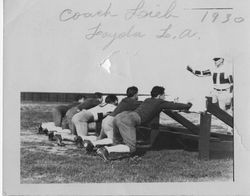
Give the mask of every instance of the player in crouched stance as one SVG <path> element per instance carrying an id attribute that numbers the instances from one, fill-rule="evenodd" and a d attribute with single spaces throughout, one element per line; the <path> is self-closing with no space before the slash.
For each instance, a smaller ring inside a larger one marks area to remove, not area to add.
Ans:
<path id="1" fill-rule="evenodd" d="M 114 95 L 108 95 L 105 100 L 105 104 L 100 104 L 90 109 L 79 112 L 73 116 L 72 121 L 74 125 L 76 128 L 77 136 L 72 134 L 71 135 L 67 134 L 55 134 L 54 138 L 56 139 L 57 143 L 60 147 L 64 145 L 62 141 L 64 140 L 67 141 L 75 141 L 76 145 L 81 148 L 84 147 L 84 140 L 87 140 L 94 141 L 98 138 L 95 136 L 89 136 L 87 132 L 91 129 L 95 129 L 96 122 L 107 116 L 110 113 L 116 108 L 118 102 L 118 98 Z"/>
<path id="2" fill-rule="evenodd" d="M 101 132 L 96 141 L 94 141 L 84 140 L 84 146 L 87 152 L 89 152 L 93 151 L 95 147 L 107 145 L 112 145 L 114 136 L 113 129 L 113 124 L 115 117 L 119 114 L 124 111 L 132 111 L 136 109 L 142 102 L 143 101 L 138 101 L 138 88 L 134 86 L 130 86 L 132 87 L 127 88 L 126 93 L 127 97 L 121 100 L 121 101 L 112 113 L 107 116 L 107 117 L 103 119 L 102 124 Z"/>
<path id="3" fill-rule="evenodd" d="M 158 86 L 154 86 L 151 92 L 151 98 L 147 98 L 144 102 L 142 102 L 138 108 L 133 111 L 125 111 L 115 116 L 113 123 L 114 139 L 114 146 L 107 146 L 97 149 L 97 154 L 106 161 L 109 160 L 110 154 L 114 152 L 119 153 L 121 157 L 124 156 L 126 157 L 129 153 L 130 155 L 136 151 L 136 127 L 139 125 L 143 125 L 148 123 L 164 109 L 179 110 L 188 110 L 193 105 L 190 103 L 186 104 L 170 102 L 164 100 L 165 98 L 165 88 Z"/>

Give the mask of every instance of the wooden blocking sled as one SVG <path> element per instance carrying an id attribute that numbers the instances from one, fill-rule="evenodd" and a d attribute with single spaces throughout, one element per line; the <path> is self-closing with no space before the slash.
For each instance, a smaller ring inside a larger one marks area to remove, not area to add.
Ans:
<path id="1" fill-rule="evenodd" d="M 233 128 L 233 117 L 223 110 L 217 105 L 213 103 L 212 102 L 212 98 L 210 97 L 206 97 L 207 99 L 207 103 L 206 101 L 207 107 L 207 112 L 208 112 L 215 116 L 222 121 L 228 125 L 232 128 Z"/>
<path id="2" fill-rule="evenodd" d="M 211 151 L 221 152 L 226 154 L 233 151 L 233 135 L 228 135 L 216 133 L 211 133 L 211 119 L 212 115 L 216 116 L 219 119 L 230 126 L 233 126 L 233 117 L 232 117 L 224 111 L 222 110 L 216 105 L 211 102 L 211 99 L 208 99 L 207 104 L 207 111 L 200 114 L 200 126 L 194 124 L 179 113 L 175 111 L 167 110 L 162 111 L 176 121 L 186 128 L 179 129 L 174 127 L 171 128 L 167 127 L 161 127 L 162 131 L 166 132 L 172 135 L 175 135 L 179 142 L 181 142 L 183 147 L 187 149 L 189 144 L 184 141 L 194 141 L 198 142 L 198 147 L 199 158 L 203 160 L 209 160 Z"/>

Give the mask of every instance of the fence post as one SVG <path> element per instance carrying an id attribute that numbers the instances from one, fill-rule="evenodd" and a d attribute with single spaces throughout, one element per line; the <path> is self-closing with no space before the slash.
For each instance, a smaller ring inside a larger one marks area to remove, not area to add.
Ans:
<path id="1" fill-rule="evenodd" d="M 202 112 L 200 118 L 200 124 L 199 141 L 199 159 L 206 160 L 210 159 L 209 158 L 209 150 L 210 138 L 211 120 L 211 114 L 206 113 L 208 112 Z"/>

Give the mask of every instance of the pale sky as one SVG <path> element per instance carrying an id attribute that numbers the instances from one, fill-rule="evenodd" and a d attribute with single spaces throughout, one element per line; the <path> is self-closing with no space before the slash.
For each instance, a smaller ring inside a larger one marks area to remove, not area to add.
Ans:
<path id="1" fill-rule="evenodd" d="M 39 1 L 27 0 L 21 1 L 5 1 L 9 11 L 5 13 L 5 74 L 9 75 L 9 86 L 21 91 L 56 92 L 82 92 L 90 93 L 96 91 L 118 93 L 124 93 L 127 87 L 133 85 L 138 86 L 140 93 L 150 93 L 151 88 L 155 85 L 163 85 L 166 89 L 166 94 L 180 97 L 186 100 L 195 100 L 208 94 L 211 89 L 211 78 L 198 78 L 186 71 L 186 66 L 190 65 L 195 68 L 205 69 L 213 64 L 212 57 L 217 56 L 224 56 L 229 63 L 239 67 L 246 62 L 246 52 L 249 47 L 245 39 L 247 34 L 246 21 L 235 23 L 235 17 L 241 17 L 246 20 L 244 6 L 239 7 L 240 1 L 227 1 L 227 5 L 213 1 L 200 1 L 190 1 L 106 1 L 56 0 L 52 1 L 46 0 Z M 236 7 L 232 10 L 210 11 L 202 23 L 201 20 L 207 12 L 203 10 L 189 10 L 198 7 Z M 158 12 L 162 15 L 172 8 L 171 17 L 167 18 L 139 18 L 149 12 L 154 14 Z M 190 38 L 174 39 L 174 35 L 178 37 L 186 28 L 197 34 Z M 130 21 L 125 19 L 125 14 L 140 5 L 142 7 Z M 118 38 L 105 48 L 112 39 L 114 32 L 118 35 L 123 32 L 127 33 L 132 28 L 129 37 Z M 102 33 L 90 40 L 86 39 L 86 35 L 93 33 L 99 23 Z M 86 15 L 106 11 L 110 7 L 108 16 L 97 16 L 90 18 Z M 110 73 L 104 70 L 101 65 L 107 59 L 111 61 Z M 169 28 L 170 38 L 157 38 L 165 28 Z M 76 20 L 59 21 L 59 17 L 64 20 L 80 13 Z M 229 22 L 223 23 L 228 12 L 232 14 Z M 136 38 L 130 35 L 138 31 L 142 37 Z M 214 11 L 219 13 L 215 22 L 212 22 Z M 17 83 L 13 83 L 12 78 L 16 78 Z M 111 18 L 110 14 L 117 15 Z"/>

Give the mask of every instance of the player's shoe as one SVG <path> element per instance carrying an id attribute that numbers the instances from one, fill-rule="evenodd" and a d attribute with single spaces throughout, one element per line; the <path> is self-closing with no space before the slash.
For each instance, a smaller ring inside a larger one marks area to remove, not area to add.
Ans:
<path id="1" fill-rule="evenodd" d="M 54 131 L 49 131 L 48 134 L 48 140 L 51 141 L 56 141 L 56 138 L 54 138 Z"/>
<path id="2" fill-rule="evenodd" d="M 43 134 L 48 135 L 48 131 L 49 132 L 47 128 L 46 128 L 44 129 L 43 130 Z"/>
<path id="3" fill-rule="evenodd" d="M 94 148 L 94 146 L 91 141 L 87 140 L 84 140 L 83 142 L 83 146 L 87 152 L 92 152 Z"/>
<path id="4" fill-rule="evenodd" d="M 56 135 L 55 133 L 54 138 L 56 141 L 58 146 L 64 146 L 66 145 L 62 142 L 62 138 L 61 135 L 57 134 Z"/>
<path id="5" fill-rule="evenodd" d="M 43 129 L 41 125 L 41 123 L 38 128 L 38 132 L 36 133 L 40 134 L 44 134 L 47 135 L 48 133 L 48 129 L 47 128 Z"/>
<path id="6" fill-rule="evenodd" d="M 38 132 L 36 133 L 40 134 L 43 134 L 43 129 L 41 125 L 41 123 L 38 128 Z"/>
<path id="7" fill-rule="evenodd" d="M 83 143 L 83 139 L 79 136 L 76 136 L 75 141 L 77 147 L 79 148 L 83 148 L 84 147 Z"/>
<path id="8" fill-rule="evenodd" d="M 108 161 L 109 159 L 109 154 L 106 148 L 104 147 L 100 148 L 98 148 L 96 152 L 98 156 L 100 156 L 104 161 Z"/>

